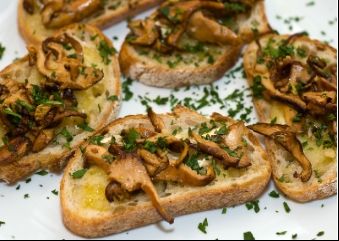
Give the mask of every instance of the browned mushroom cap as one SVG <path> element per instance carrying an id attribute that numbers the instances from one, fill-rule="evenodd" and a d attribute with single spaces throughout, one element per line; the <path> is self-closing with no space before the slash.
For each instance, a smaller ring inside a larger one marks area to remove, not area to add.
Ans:
<path id="1" fill-rule="evenodd" d="M 211 117 L 214 120 L 220 122 L 224 122 L 232 124 L 235 123 L 235 120 L 234 120 L 230 117 L 222 115 L 219 113 L 214 112 Z"/>
<path id="2" fill-rule="evenodd" d="M 112 160 L 111 157 L 113 157 L 107 150 L 106 148 L 100 146 L 94 145 L 90 145 L 88 146 L 87 146 L 85 151 L 84 154 L 85 159 L 87 163 L 91 165 L 95 165 L 99 167 L 105 171 L 108 175 L 110 172 L 110 162 L 108 161 Z"/>
<path id="3" fill-rule="evenodd" d="M 278 132 L 291 132 L 291 128 L 287 125 L 273 124 L 275 125 L 264 123 L 257 123 L 259 124 L 250 125 L 246 127 L 256 132 L 266 136 L 270 136 Z"/>
<path id="4" fill-rule="evenodd" d="M 30 151 L 32 147 L 32 143 L 31 142 L 28 138 L 24 137 L 17 137 L 9 142 L 8 144 L 1 147 L 0 150 L 0 165 L 3 164 L 9 164 L 11 163 L 19 160 L 24 156 Z"/>
<path id="5" fill-rule="evenodd" d="M 57 109 L 52 107 L 53 106 L 45 105 L 38 105 L 35 110 L 34 116 L 35 120 L 39 126 L 47 126 L 51 124 L 49 123 L 52 123 L 57 113 Z"/>
<path id="6" fill-rule="evenodd" d="M 234 150 L 243 145 L 243 137 L 247 135 L 249 132 L 248 130 L 242 121 L 240 121 L 228 127 L 228 134 L 223 136 L 223 139 L 227 147 L 228 147 L 232 150 Z"/>
<path id="7" fill-rule="evenodd" d="M 306 105 L 305 103 L 299 96 L 295 95 L 285 94 L 281 92 L 274 87 L 274 85 L 270 79 L 271 78 L 265 77 L 263 78 L 262 79 L 262 83 L 266 90 L 268 91 L 269 95 L 276 98 L 287 102 L 295 106 L 300 109 L 305 110 L 306 110 Z"/>
<path id="8" fill-rule="evenodd" d="M 152 177 L 156 175 L 161 172 L 167 168 L 169 163 L 167 158 L 161 158 L 154 154 L 144 149 L 139 149 L 138 152 L 138 154 L 140 157 L 144 162 L 144 164 L 150 176 Z"/>
<path id="9" fill-rule="evenodd" d="M 157 39 L 159 38 L 159 34 L 156 28 L 155 20 L 151 19 L 146 19 L 145 21 L 139 20 L 131 21 L 128 26 L 131 30 L 134 36 L 137 36 L 134 38 L 129 39 L 129 42 L 133 44 L 149 46 L 154 44 Z"/>
<path id="10" fill-rule="evenodd" d="M 329 80 L 319 76 L 316 76 L 314 80 L 317 86 L 317 89 L 327 91 L 337 91 L 337 86 L 336 81 L 334 82 L 329 81 Z"/>
<path id="11" fill-rule="evenodd" d="M 33 13 L 34 15 L 35 5 L 35 0 L 24 0 L 23 3 L 23 7 L 26 12 L 32 15 Z"/>
<path id="12" fill-rule="evenodd" d="M 78 112 L 78 111 L 69 110 L 65 110 L 65 111 L 60 112 L 62 113 L 57 113 L 54 118 L 53 121 L 53 123 L 57 123 L 67 117 L 78 117 L 84 119 L 88 118 L 87 117 L 87 114 Z"/>
<path id="13" fill-rule="evenodd" d="M 189 21 L 187 28 L 188 34 L 198 41 L 203 42 L 212 43 L 221 45 L 228 44 L 240 44 L 240 38 L 231 30 L 225 26 L 218 23 L 218 22 L 207 17 L 200 11 L 196 11 L 192 16 Z"/>
<path id="14" fill-rule="evenodd" d="M 50 1 L 46 3 L 41 13 L 42 19 L 43 24 L 48 28 L 59 28 L 75 22 L 81 21 L 83 19 L 89 16 L 99 9 L 100 9 L 101 5 L 100 0 L 77 0 L 69 2 L 62 0 L 53 0 L 55 1 Z"/>
<path id="15" fill-rule="evenodd" d="M 304 99 L 307 104 L 307 108 L 312 114 L 321 115 L 325 114 L 329 112 L 335 112 L 337 111 L 336 98 L 336 92 L 334 91 L 325 91 L 321 92 L 307 92 L 302 94 L 303 99 Z"/>
<path id="16" fill-rule="evenodd" d="M 147 113 L 148 113 L 148 117 L 150 120 L 155 129 L 158 133 L 160 133 L 165 129 L 165 125 L 162 119 L 150 108 L 148 108 Z"/>
<path id="17" fill-rule="evenodd" d="M 294 133 L 290 132 L 288 126 L 279 125 L 261 124 L 256 124 L 247 127 L 258 133 L 266 136 L 271 138 L 282 146 L 298 161 L 301 166 L 303 170 L 300 175 L 301 180 L 304 182 L 308 182 L 312 175 L 312 165 L 303 152 L 302 146 Z"/>
<path id="18" fill-rule="evenodd" d="M 204 139 L 199 135 L 193 132 L 192 137 L 196 140 L 198 144 L 198 148 L 202 150 L 204 152 L 218 159 L 220 159 L 225 167 L 236 167 L 240 159 L 230 156 L 227 151 L 223 150 L 219 145 L 211 141 L 206 140 Z"/>
<path id="19" fill-rule="evenodd" d="M 48 146 L 49 142 L 50 144 L 51 142 L 55 136 L 55 130 L 53 129 L 47 129 L 45 130 L 41 130 L 36 138 L 33 143 L 33 145 L 32 152 L 35 153 L 39 152 Z"/>
<path id="20" fill-rule="evenodd" d="M 192 186 L 205 186 L 211 182 L 215 179 L 215 174 L 214 170 L 212 166 L 208 166 L 207 169 L 207 173 L 204 175 L 200 175 L 189 167 L 184 164 L 182 164 L 178 167 L 174 167 L 170 166 L 153 178 L 156 180 L 161 181 L 169 181 L 176 182 Z"/>
<path id="21" fill-rule="evenodd" d="M 167 222 L 171 223 L 175 222 L 174 221 L 173 217 L 161 206 L 159 198 L 157 193 L 150 178 L 147 173 L 146 169 L 139 159 L 135 155 L 127 154 L 123 157 L 113 162 L 110 167 L 110 173 L 109 178 L 114 181 L 120 184 L 122 188 L 130 192 L 142 189 L 150 198 L 154 207 L 156 208 L 158 212 Z"/>
<path id="22" fill-rule="evenodd" d="M 109 183 L 105 190 L 105 195 L 108 201 L 110 202 L 114 202 L 115 200 L 120 201 L 122 201 L 130 198 L 130 193 L 123 189 L 120 184 L 114 181 L 113 181 Z"/>
<path id="23" fill-rule="evenodd" d="M 83 64 L 83 50 L 81 45 L 77 40 L 66 34 L 64 34 L 58 37 L 53 37 L 46 39 L 42 44 L 42 48 L 37 49 L 37 67 L 40 73 L 41 73 L 47 77 L 47 81 L 51 81 L 59 85 L 61 89 L 83 90 L 89 88 L 101 80 L 104 76 L 103 71 L 92 67 L 88 67 Z M 65 45 L 69 46 L 69 50 L 64 48 Z M 71 50 L 76 52 L 71 54 L 70 53 Z M 29 51 L 33 51 L 32 47 Z"/>
<path id="24" fill-rule="evenodd" d="M 309 82 L 313 77 L 313 74 L 309 72 L 308 68 L 301 63 L 292 59 L 291 57 L 286 57 L 286 58 L 279 62 L 271 68 L 270 73 L 270 77 L 274 84 L 274 87 L 278 89 L 280 91 L 284 93 L 286 93 L 291 90 L 290 89 L 291 85 L 295 85 L 299 83 L 303 83 L 305 84 Z"/>

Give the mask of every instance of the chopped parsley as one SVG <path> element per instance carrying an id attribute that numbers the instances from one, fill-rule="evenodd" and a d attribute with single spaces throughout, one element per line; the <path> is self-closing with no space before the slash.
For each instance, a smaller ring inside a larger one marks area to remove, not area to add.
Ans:
<path id="1" fill-rule="evenodd" d="M 153 102 L 159 105 L 166 105 L 168 103 L 169 99 L 168 97 L 162 97 L 158 96 Z"/>
<path id="2" fill-rule="evenodd" d="M 113 95 L 108 97 L 107 96 L 107 100 L 114 102 L 119 100 L 119 97 L 115 95 Z"/>
<path id="3" fill-rule="evenodd" d="M 246 208 L 249 210 L 254 210 L 256 214 L 257 213 L 258 213 L 260 212 L 259 201 L 260 200 L 254 200 L 256 201 L 252 201 L 246 204 Z"/>
<path id="4" fill-rule="evenodd" d="M 206 217 L 202 223 L 199 223 L 198 228 L 199 230 L 205 234 L 207 234 L 206 228 L 208 227 L 208 221 Z"/>
<path id="5" fill-rule="evenodd" d="M 276 235 L 281 236 L 288 234 L 287 233 L 287 231 L 283 231 L 281 232 L 277 232 Z"/>
<path id="6" fill-rule="evenodd" d="M 306 6 L 314 6 L 315 4 L 315 2 L 313 1 L 311 1 L 307 3 Z"/>
<path id="7" fill-rule="evenodd" d="M 102 40 L 101 40 L 97 48 L 98 48 L 100 55 L 101 56 L 104 63 L 106 65 L 110 64 L 111 62 L 110 56 L 113 56 L 117 51 L 113 48 L 115 47 L 110 47 L 106 41 Z"/>
<path id="8" fill-rule="evenodd" d="M 297 239 L 298 235 L 299 234 L 293 234 L 292 237 L 293 240 Z"/>
<path id="9" fill-rule="evenodd" d="M 71 142 L 73 139 L 73 137 L 71 133 L 65 128 L 63 128 L 60 132 L 59 134 L 65 138 L 67 142 Z"/>
<path id="10" fill-rule="evenodd" d="M 283 204 L 283 205 L 286 212 L 286 213 L 290 213 L 291 211 L 291 210 L 289 206 L 285 201 Z"/>
<path id="11" fill-rule="evenodd" d="M 136 142 L 139 137 L 140 139 L 140 134 L 134 129 L 130 129 L 124 137 L 123 139 L 124 145 L 124 149 L 129 152 L 133 152 L 137 147 L 137 142 Z"/>
<path id="12" fill-rule="evenodd" d="M 24 199 L 28 199 L 30 197 L 29 194 L 25 194 L 24 197 Z"/>
<path id="13" fill-rule="evenodd" d="M 1 226 L 7 224 L 3 221 L 0 221 L 0 228 Z"/>
<path id="14" fill-rule="evenodd" d="M 148 151 L 152 153 L 155 153 L 156 152 L 158 148 L 157 148 L 156 144 L 150 141 L 145 141 L 144 146 L 144 148 Z"/>
<path id="15" fill-rule="evenodd" d="M 48 175 L 48 172 L 46 170 L 42 170 L 38 172 L 37 171 L 36 175 L 44 176 Z"/>
<path id="16" fill-rule="evenodd" d="M 225 9 L 236 13 L 242 13 L 246 11 L 246 9 L 244 5 L 240 3 L 232 2 L 228 2 L 224 3 L 224 5 Z"/>
<path id="17" fill-rule="evenodd" d="M 324 235 L 325 233 L 326 232 L 322 231 L 318 233 L 317 236 L 318 237 L 320 237 Z"/>
<path id="18" fill-rule="evenodd" d="M 269 196 L 273 198 L 279 198 L 280 196 L 280 194 L 278 192 L 274 191 L 273 191 L 269 193 Z"/>
<path id="19" fill-rule="evenodd" d="M 87 173 L 88 169 L 82 169 L 78 170 L 71 174 L 72 178 L 75 179 L 80 179 Z"/>
<path id="20" fill-rule="evenodd" d="M 190 154 L 186 161 L 184 163 L 188 166 L 193 170 L 197 172 L 198 174 L 202 169 L 199 164 L 198 161 L 198 153 L 193 153 L 195 154 Z"/>
<path id="21" fill-rule="evenodd" d="M 94 136 L 90 137 L 89 142 L 92 144 L 101 146 L 102 144 L 103 146 L 102 140 L 103 142 L 104 136 L 100 135 L 97 136 Z"/>
<path id="22" fill-rule="evenodd" d="M 222 210 L 222 214 L 227 214 L 227 208 L 223 208 Z"/>
<path id="23" fill-rule="evenodd" d="M 265 89 L 261 82 L 262 80 L 261 76 L 258 75 L 254 77 L 253 82 L 252 88 L 253 94 L 254 97 L 257 98 L 261 98 L 263 97 L 263 93 Z"/>
<path id="24" fill-rule="evenodd" d="M 122 90 L 124 95 L 123 99 L 124 101 L 128 101 L 132 99 L 134 95 L 132 91 L 130 89 L 131 84 L 132 86 L 133 80 L 129 78 L 127 80 L 122 83 Z"/>
<path id="25" fill-rule="evenodd" d="M 253 232 L 248 231 L 250 232 L 245 232 L 243 235 L 244 240 L 255 240 L 255 238 L 252 233 Z"/>
<path id="26" fill-rule="evenodd" d="M 26 179 L 25 183 L 27 184 L 31 182 L 31 180 L 33 179 L 29 178 L 27 179 Z"/>
<path id="27" fill-rule="evenodd" d="M 0 42 L 0 60 L 1 60 L 3 56 L 6 49 Z"/>
<path id="28" fill-rule="evenodd" d="M 83 123 L 77 125 L 77 127 L 78 127 L 83 130 L 88 132 L 92 132 L 95 130 L 89 126 L 87 122 L 83 122 Z"/>
<path id="29" fill-rule="evenodd" d="M 56 189 L 50 192 L 56 196 L 58 196 L 59 193 Z"/>

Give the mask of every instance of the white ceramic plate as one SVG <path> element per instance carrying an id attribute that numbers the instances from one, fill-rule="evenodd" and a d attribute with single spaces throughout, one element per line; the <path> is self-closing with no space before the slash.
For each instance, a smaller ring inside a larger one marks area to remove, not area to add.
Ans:
<path id="1" fill-rule="evenodd" d="M 109 239 L 243 239 L 243 232 L 251 231 L 256 239 L 291 239 L 293 234 L 297 234 L 299 239 L 338 239 L 338 221 L 337 196 L 322 201 L 318 201 L 306 204 L 298 204 L 282 197 L 275 199 L 268 196 L 269 192 L 275 189 L 272 183 L 260 199 L 261 212 L 248 211 L 245 206 L 227 209 L 227 214 L 222 215 L 222 210 L 218 210 L 200 213 L 177 218 L 174 225 L 170 226 L 164 223 L 149 226 L 109 237 Z M 5 222 L 0 228 L 0 239 L 78 239 L 63 226 L 60 212 L 59 197 L 53 194 L 53 190 L 59 190 L 59 183 L 61 176 L 50 174 L 44 177 L 34 175 L 30 183 L 20 182 L 20 189 L 16 190 L 17 185 L 11 186 L 0 183 L 0 221 Z M 272 26 L 282 33 L 300 32 L 306 30 L 311 37 L 330 42 L 337 49 L 337 0 L 267 0 L 266 3 L 268 15 Z M 0 70 L 16 58 L 26 54 L 25 45 L 17 30 L 16 13 L 17 1 L 11 0 L 0 0 L 0 41 L 6 48 L 4 56 L 0 62 Z M 173 91 L 147 87 L 138 83 L 133 83 L 131 89 L 134 94 L 134 98 L 128 102 L 123 103 L 120 116 L 124 116 L 128 114 L 144 113 L 145 109 L 140 102 L 139 95 L 154 99 L 158 96 L 166 97 L 172 94 L 182 101 L 186 96 L 197 100 L 204 94 L 203 87 L 186 90 Z M 243 78 L 240 70 L 232 79 L 232 75 L 227 76 L 216 83 L 220 97 L 224 98 L 237 89 L 241 90 L 247 88 L 246 82 Z M 105 30 L 105 34 L 110 38 L 117 36 L 119 40 L 114 40 L 115 46 L 119 47 L 127 32 L 126 24 L 125 22 Z M 234 108 L 235 102 L 228 101 L 222 110 L 220 104 L 214 104 L 201 110 L 205 114 L 218 111 L 226 114 L 228 109 Z M 208 221 L 207 235 L 200 232 L 197 227 L 206 217 Z M 156 104 L 152 105 L 156 111 L 164 112 L 170 110 L 170 104 L 161 107 Z M 283 202 L 287 202 L 291 209 L 289 214 L 284 211 Z M 245 107 L 252 106 L 250 99 L 246 98 Z M 253 112 L 250 116 L 252 122 L 256 122 L 256 117 Z M 276 233 L 286 231 L 285 235 L 277 235 Z M 317 237 L 318 232 L 324 232 L 323 236 Z M 29 198 L 25 199 L 24 194 L 29 194 Z M 240 61 L 237 66 L 242 66 Z M 250 93 L 246 91 L 245 96 Z"/>

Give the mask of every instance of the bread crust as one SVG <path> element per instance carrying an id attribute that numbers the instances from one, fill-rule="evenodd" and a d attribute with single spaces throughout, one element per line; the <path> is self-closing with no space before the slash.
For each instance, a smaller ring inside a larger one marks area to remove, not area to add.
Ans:
<path id="1" fill-rule="evenodd" d="M 303 183 L 298 179 L 294 182 L 290 183 L 286 183 L 279 181 L 280 177 L 278 174 L 279 165 L 278 160 L 278 156 L 282 156 L 286 159 L 288 158 L 287 154 L 282 147 L 277 144 L 272 140 L 268 138 L 265 138 L 265 142 L 266 148 L 269 154 L 268 156 L 272 166 L 273 179 L 277 188 L 291 199 L 295 201 L 303 203 L 315 200 L 323 199 L 335 195 L 337 192 L 337 174 L 336 169 L 329 171 L 325 178 L 323 178 L 321 183 L 313 176 L 309 182 Z M 253 42 L 247 47 L 244 53 L 244 67 L 248 82 L 251 87 L 253 84 L 253 79 L 256 74 L 255 71 L 257 44 Z M 271 119 L 269 118 L 271 111 L 271 104 L 264 99 L 253 98 L 253 102 L 261 123 L 270 123 Z M 299 39 L 304 42 L 319 47 L 320 49 L 327 48 L 325 49 L 335 55 L 336 55 L 336 49 L 317 40 L 311 39 L 305 36 L 300 36 Z M 263 39 L 275 38 L 276 39 L 287 39 L 290 35 L 281 35 L 279 36 L 270 34 L 263 37 Z"/>
<path id="2" fill-rule="evenodd" d="M 54 172 L 58 172 L 62 171 L 68 161 L 74 154 L 73 150 L 68 150 L 65 148 L 54 148 L 48 147 L 39 153 L 32 153 L 13 163 L 5 165 L 0 165 L 0 179 L 10 184 L 15 183 L 29 176 L 39 169 L 47 169 Z M 102 106 L 102 111 L 99 116 L 93 123 L 92 127 L 95 129 L 99 129 L 106 125 L 115 118 L 120 106 L 120 98 L 119 101 L 112 102 L 108 101 Z M 0 72 L 0 82 L 2 77 L 9 76 L 15 80 L 18 75 L 24 75 L 29 74 L 27 68 L 29 59 L 27 55 L 13 63 Z M 110 85 L 105 88 L 111 91 L 111 94 L 120 97 L 121 91 L 120 74 L 120 70 L 117 58 L 112 56 L 112 62 L 109 68 L 113 75 L 109 77 L 108 76 Z M 108 46 L 113 47 L 111 41 L 101 33 L 101 31 L 95 27 L 87 25 L 83 25 L 86 31 L 99 36 L 107 41 Z M 92 133 L 86 133 L 84 132 L 74 137 L 72 144 L 72 148 L 76 148 Z M 60 30 L 55 34 L 57 35 L 65 31 L 76 31 L 79 25 L 75 24 Z M 28 73 L 21 73 L 27 69 Z"/>
<path id="3" fill-rule="evenodd" d="M 161 3 L 164 0 L 138 0 L 138 5 L 131 8 L 127 6 L 120 7 L 105 14 L 101 14 L 98 16 L 84 20 L 83 23 L 90 24 L 95 26 L 101 29 L 103 29 L 119 22 L 128 18 L 136 15 Z M 19 0 L 18 9 L 18 25 L 19 31 L 26 42 L 32 44 L 37 44 L 47 37 L 54 34 L 54 32 L 59 30 L 47 30 L 43 25 L 41 21 L 38 21 L 39 26 L 29 25 L 27 23 L 29 18 L 29 14 L 24 10 L 23 5 L 23 0 Z M 38 33 L 34 31 L 35 27 L 44 29 Z"/>
<path id="4" fill-rule="evenodd" d="M 95 212 L 95 214 L 89 214 L 86 209 L 77 206 L 73 199 L 74 194 L 72 190 L 75 184 L 73 179 L 69 174 L 84 167 L 84 163 L 81 152 L 77 151 L 67 167 L 61 183 L 61 202 L 63 221 L 65 225 L 69 230 L 78 235 L 89 238 L 101 237 L 158 222 L 162 219 L 150 202 L 139 203 L 137 207 L 129 206 L 118 211 L 108 210 L 110 211 Z M 237 205 L 242 204 L 255 199 L 263 193 L 271 177 L 271 167 L 266 155 L 255 137 L 253 141 L 257 147 L 261 158 L 256 165 L 258 165 L 258 169 L 250 174 L 242 176 L 241 179 L 234 178 L 234 180 L 215 185 L 209 185 L 204 187 L 192 188 L 187 191 L 161 198 L 161 205 L 174 216 L 179 216 L 202 211 Z M 138 126 L 140 122 L 144 125 L 150 125 L 148 118 L 142 115 L 130 116 L 115 121 L 105 128 L 104 131 L 117 129 L 121 130 L 122 126 Z M 206 119 L 195 112 L 182 108 L 177 111 L 175 115 L 186 115 L 186 122 L 200 122 Z M 167 114 L 160 117 L 169 125 L 173 119 L 173 114 Z"/>

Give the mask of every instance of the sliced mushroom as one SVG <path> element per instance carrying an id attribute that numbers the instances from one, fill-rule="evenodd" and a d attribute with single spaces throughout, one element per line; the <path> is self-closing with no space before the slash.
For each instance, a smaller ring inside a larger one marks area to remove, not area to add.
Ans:
<path id="1" fill-rule="evenodd" d="M 316 76 L 314 80 L 315 84 L 316 82 L 317 88 L 317 89 L 325 91 L 337 91 L 337 87 L 336 82 L 333 83 L 327 79 L 324 78 L 319 76 Z"/>
<path id="2" fill-rule="evenodd" d="M 28 138 L 24 137 L 17 137 L 9 142 L 8 144 L 1 147 L 0 150 L 0 165 L 3 164 L 9 164 L 19 160 L 23 157 L 30 151 L 32 147 L 32 143 L 31 142 Z"/>
<path id="3" fill-rule="evenodd" d="M 256 124 L 247 127 L 258 133 L 266 136 L 272 139 L 278 143 L 283 147 L 296 159 L 303 169 L 300 175 L 302 182 L 306 182 L 309 181 L 312 175 L 312 167 L 311 162 L 307 158 L 303 152 L 302 146 L 297 138 L 295 133 L 290 132 L 288 126 L 279 125 L 261 124 Z"/>
<path id="4" fill-rule="evenodd" d="M 130 43 L 140 45 L 149 46 L 154 44 L 155 42 L 159 37 L 158 31 L 157 31 L 155 22 L 151 19 L 146 19 L 145 21 L 139 20 L 131 21 L 128 26 L 136 37 L 129 40 Z"/>
<path id="5" fill-rule="evenodd" d="M 87 117 L 87 114 L 78 112 L 78 111 L 69 110 L 65 110 L 65 111 L 56 114 L 53 120 L 53 123 L 57 123 L 63 120 L 64 118 L 69 117 L 78 117 L 84 119 L 88 118 Z"/>
<path id="6" fill-rule="evenodd" d="M 101 70 L 83 65 L 83 51 L 82 47 L 78 41 L 66 34 L 64 34 L 58 37 L 52 37 L 45 40 L 42 44 L 42 48 L 37 50 L 37 67 L 39 71 L 49 79 L 46 79 L 59 85 L 61 89 L 84 90 L 89 88 L 101 80 L 105 76 Z M 76 54 L 68 55 L 64 46 L 68 44 L 75 50 Z"/>
<path id="7" fill-rule="evenodd" d="M 312 114 L 319 115 L 323 115 L 327 113 L 328 112 L 335 112 L 337 111 L 336 98 L 336 92 L 332 91 L 325 91 L 321 92 L 307 92 L 302 95 L 303 98 L 307 104 L 307 108 Z"/>
<path id="8" fill-rule="evenodd" d="M 229 131 L 228 134 L 223 136 L 224 141 L 226 145 L 227 146 L 232 150 L 234 150 L 243 145 L 243 137 L 247 135 L 249 131 L 248 130 L 242 121 L 240 121 L 228 127 Z"/>
<path id="9" fill-rule="evenodd" d="M 149 107 L 147 111 L 148 113 L 148 117 L 150 120 L 156 131 L 156 132 L 160 133 L 165 129 L 165 125 L 162 119 L 150 108 Z"/>
<path id="10" fill-rule="evenodd" d="M 71 1 L 70 3 L 63 0 L 56 0 L 46 3 L 41 13 L 42 17 L 42 21 L 44 25 L 48 28 L 59 28 L 67 25 L 72 23 L 80 21 L 89 16 L 99 9 L 100 9 L 101 5 L 100 0 L 79 0 Z"/>
<path id="11" fill-rule="evenodd" d="M 189 35 L 198 41 L 222 45 L 229 44 L 240 44 L 240 38 L 233 31 L 226 27 L 220 24 L 216 21 L 209 18 L 204 15 L 202 11 L 196 11 L 192 16 L 189 21 L 187 28 L 187 31 Z"/>
<path id="12" fill-rule="evenodd" d="M 35 0 L 24 0 L 23 3 L 23 7 L 26 12 L 31 15 L 35 14 L 34 13 L 35 7 Z"/>
<path id="13" fill-rule="evenodd" d="M 151 180 L 147 173 L 147 171 L 139 159 L 134 155 L 130 154 L 126 154 L 125 156 L 117 160 L 111 164 L 110 169 L 110 173 L 109 178 L 114 181 L 120 184 L 122 188 L 130 192 L 136 191 L 141 189 L 149 196 L 151 200 L 153 205 L 161 216 L 169 223 L 173 223 L 174 221 L 173 217 L 160 205 L 160 200 Z"/>
<path id="14" fill-rule="evenodd" d="M 85 159 L 87 163 L 91 165 L 95 165 L 101 168 L 102 169 L 108 174 L 110 173 L 110 165 L 111 163 L 109 161 L 110 159 L 106 157 L 112 157 L 112 155 L 103 147 L 95 145 L 90 145 L 88 146 L 87 146 L 85 151 L 84 154 Z"/>
<path id="15" fill-rule="evenodd" d="M 120 184 L 114 181 L 113 181 L 106 187 L 105 192 L 106 199 L 110 202 L 114 202 L 115 200 L 120 201 L 126 200 L 130 198 L 131 194 L 124 189 L 123 189 Z"/>
<path id="16" fill-rule="evenodd" d="M 48 129 L 40 131 L 38 135 L 34 141 L 33 144 L 32 152 L 35 153 L 37 153 L 41 151 L 48 146 L 54 138 L 55 136 L 55 130 L 53 129 Z"/>
<path id="17" fill-rule="evenodd" d="M 269 95 L 276 98 L 287 102 L 302 110 L 306 110 L 306 103 L 303 101 L 302 101 L 300 97 L 296 95 L 285 94 L 280 92 L 280 91 L 275 88 L 270 78 L 265 77 L 263 78 L 262 79 L 262 83 L 266 90 L 268 91 Z"/>
<path id="18" fill-rule="evenodd" d="M 170 181 L 188 185 L 193 186 L 205 186 L 210 183 L 215 179 L 215 173 L 213 167 L 209 165 L 207 168 L 207 173 L 204 175 L 200 175 L 189 167 L 184 164 L 181 164 L 178 168 L 170 166 L 153 178 L 158 181 Z"/>
<path id="19" fill-rule="evenodd" d="M 239 159 L 231 156 L 230 155 L 227 151 L 223 150 L 219 145 L 211 141 L 208 141 L 204 139 L 199 135 L 193 132 L 192 135 L 198 144 L 198 148 L 204 152 L 211 155 L 216 158 L 221 160 L 222 161 L 224 166 L 227 167 L 234 167 L 238 165 Z"/>
<path id="20" fill-rule="evenodd" d="M 144 149 L 139 149 L 138 152 L 138 154 L 140 157 L 144 162 L 144 164 L 150 176 L 152 177 L 156 175 L 164 170 L 168 167 L 169 163 L 167 158 L 161 158 L 154 154 Z"/>

